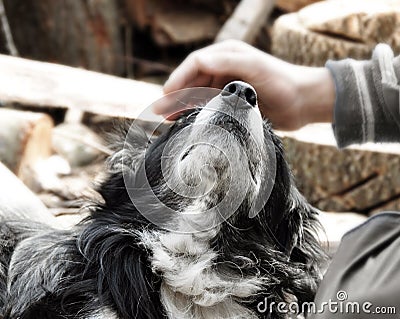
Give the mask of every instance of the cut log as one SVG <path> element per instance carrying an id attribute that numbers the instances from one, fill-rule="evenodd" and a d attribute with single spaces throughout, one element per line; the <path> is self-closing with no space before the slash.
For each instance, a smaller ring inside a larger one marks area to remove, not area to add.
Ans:
<path id="1" fill-rule="evenodd" d="M 272 45 L 271 50 L 272 54 L 289 62 L 302 65 L 317 66 L 322 66 L 330 59 L 336 60 L 350 57 L 356 59 L 365 59 L 370 58 L 373 46 L 334 37 L 314 32 L 309 30 L 301 24 L 297 13 L 280 16 L 274 24 L 272 31 Z"/>
<path id="2" fill-rule="evenodd" d="M 312 31 L 344 38 L 367 44 L 370 43 L 375 44 L 380 42 L 384 42 L 393 45 L 393 41 L 400 38 L 397 31 L 400 26 L 400 9 L 398 0 L 357 0 L 343 1 L 328 1 L 309 6 L 299 12 L 299 17 L 302 24 L 308 29 Z"/>
<path id="3" fill-rule="evenodd" d="M 376 1 L 372 0 L 359 0 L 341 1 L 323 1 L 310 5 L 295 13 L 284 15 L 277 19 L 272 30 L 272 54 L 293 63 L 305 65 L 322 66 L 329 59 L 341 59 L 349 57 L 356 59 L 369 59 L 372 51 L 377 43 L 382 42 L 390 44 L 396 54 L 400 52 L 400 37 L 397 31 L 400 26 L 400 8 L 391 0 Z"/>
<path id="4" fill-rule="evenodd" d="M 60 224 L 37 197 L 6 167 L 0 162 L 0 220 L 11 219 L 29 219 L 59 228 L 63 228 Z"/>
<path id="5" fill-rule="evenodd" d="M 274 0 L 242 0 L 236 8 L 232 15 L 225 23 L 216 37 L 215 41 L 217 42 L 229 39 L 235 39 L 244 41 L 249 43 L 253 43 L 261 28 L 265 25 L 270 14 L 274 6 Z"/>
<path id="6" fill-rule="evenodd" d="M 123 60 L 122 41 L 119 31 L 119 14 L 116 2 L 105 0 L 87 1 L 83 0 L 63 1 L 44 0 L 38 1 L 10 0 L 3 0 L 6 13 L 15 44 L 20 56 L 37 60 L 54 62 L 87 68 L 93 70 L 120 75 L 123 70 Z"/>
<path id="7" fill-rule="evenodd" d="M 26 112 L 0 108 L 0 160 L 10 169 L 23 181 L 29 186 L 33 184 L 32 177 L 36 165 L 40 162 L 51 156 L 51 133 L 53 125 L 52 119 L 48 115 L 40 113 Z"/>
<path id="8" fill-rule="evenodd" d="M 86 126 L 79 123 L 62 123 L 54 128 L 52 136 L 52 141 L 53 149 L 60 155 L 67 160 L 71 167 L 75 167 L 84 166 L 90 164 L 102 154 L 111 155 L 111 151 L 104 146 L 100 137 Z"/>
<path id="9" fill-rule="evenodd" d="M 65 66 L 0 55 L 0 84 L 0 100 L 6 102 L 14 102 L 27 105 L 50 107 L 68 108 L 115 117 L 139 118 L 160 123 L 164 119 L 160 116 L 154 115 L 149 107 L 156 100 L 162 96 L 162 90 L 161 86 L 133 80 L 119 78 L 112 76 Z"/>
<path id="10" fill-rule="evenodd" d="M 163 11 L 158 11 L 154 18 L 153 31 L 153 37 L 159 46 L 165 46 L 196 43 L 213 39 L 221 26 L 216 15 L 214 15 L 209 12 L 191 8 L 185 9 L 181 8 L 179 9 Z"/>
<path id="11" fill-rule="evenodd" d="M 141 29 L 149 28 L 153 38 L 157 44 L 164 47 L 168 46 L 184 44 L 189 44 L 213 40 L 221 25 L 218 15 L 214 12 L 202 6 L 202 3 L 194 4 L 190 2 L 147 0 L 126 0 L 125 3 L 127 10 L 127 14 L 131 21 Z"/>
<path id="12" fill-rule="evenodd" d="M 369 214 L 371 216 L 387 211 L 400 211 L 400 197 L 398 197 L 394 199 L 385 203 L 382 205 L 370 211 Z"/>
<path id="13" fill-rule="evenodd" d="M 361 146 L 355 146 L 342 150 L 338 150 L 330 125 L 320 125 L 309 125 L 299 131 L 291 132 L 279 132 L 284 141 L 287 157 L 293 171 L 297 185 L 309 201 L 320 209 L 326 211 L 340 211 L 370 213 L 389 208 L 390 203 L 396 205 L 392 202 L 400 197 L 400 179 L 398 173 L 400 169 L 400 146 L 392 144 L 382 144 L 378 145 L 368 144 Z"/>
<path id="14" fill-rule="evenodd" d="M 322 0 L 277 0 L 276 2 L 276 6 L 280 9 L 287 12 L 293 12 L 297 11 L 306 6 L 316 2 L 321 1 Z"/>

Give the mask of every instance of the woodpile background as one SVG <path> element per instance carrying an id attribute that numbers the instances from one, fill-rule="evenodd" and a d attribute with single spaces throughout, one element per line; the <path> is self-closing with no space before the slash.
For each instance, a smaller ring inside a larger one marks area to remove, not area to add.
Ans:
<path id="1" fill-rule="evenodd" d="M 306 7 L 297 12 L 281 16 L 275 23 L 272 35 L 272 54 L 294 63 L 308 65 L 323 66 L 328 59 L 341 59 L 349 57 L 356 59 L 368 59 L 376 44 L 382 42 L 387 43 L 392 47 L 396 54 L 400 53 L 400 2 L 396 0 L 352 0 L 348 1 L 342 0 L 329 1 L 322 1 Z"/>
<path id="2" fill-rule="evenodd" d="M 120 118 L 134 119 L 162 94 L 162 85 L 174 68 L 193 50 L 215 42 L 233 38 L 248 42 L 267 52 L 293 63 L 323 66 L 327 59 L 340 59 L 348 57 L 359 59 L 369 58 L 375 45 L 380 42 L 390 43 L 396 54 L 400 53 L 400 1 L 394 0 L 177 0 L 166 1 L 160 0 L 46 0 L 40 1 L 0 0 L 0 104 L 0 161 L 8 167 L 0 166 L 0 178 L 13 176 L 8 170 L 14 173 L 26 186 L 22 194 L 28 203 L 34 198 L 32 205 L 45 216 L 55 216 L 66 225 L 82 218 L 82 200 L 86 197 L 92 198 L 97 196 L 92 187 L 101 176 L 105 158 L 110 152 L 102 136 L 112 129 L 114 120 Z M 339 233 L 374 213 L 387 209 L 400 209 L 399 146 L 364 146 L 340 151 L 336 148 L 330 126 L 316 125 L 297 132 L 282 133 L 288 158 L 300 189 L 313 204 L 325 211 L 340 212 L 340 226 L 336 227 Z M 149 112 L 142 123 L 145 128 L 149 128 L 160 119 Z M 2 198 L 7 198 L 8 190 L 4 182 L 0 182 Z M 351 221 L 344 227 L 343 219 Z M 358 213 L 348 215 L 343 212 Z"/>

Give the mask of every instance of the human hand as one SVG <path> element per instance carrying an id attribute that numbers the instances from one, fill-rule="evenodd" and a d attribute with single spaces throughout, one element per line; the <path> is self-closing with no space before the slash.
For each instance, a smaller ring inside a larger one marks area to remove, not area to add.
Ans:
<path id="1" fill-rule="evenodd" d="M 240 41 L 228 40 L 196 51 L 190 54 L 172 74 L 164 86 L 164 93 L 166 94 L 189 87 L 209 86 L 223 89 L 224 85 L 233 80 L 241 80 L 249 83 L 257 90 L 260 110 L 272 123 L 275 128 L 285 130 L 293 130 L 312 122 L 332 122 L 332 112 L 335 96 L 333 80 L 328 70 L 324 68 L 318 68 L 299 66 L 288 63 L 276 58 Z M 169 109 L 164 105 L 160 104 L 155 107 L 154 111 L 165 116 L 177 111 Z"/>

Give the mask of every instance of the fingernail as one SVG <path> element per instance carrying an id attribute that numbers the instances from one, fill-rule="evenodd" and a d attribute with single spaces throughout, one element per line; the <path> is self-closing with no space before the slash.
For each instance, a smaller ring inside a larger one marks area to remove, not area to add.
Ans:
<path id="1" fill-rule="evenodd" d="M 170 78 L 168 78 L 165 82 L 163 86 L 163 92 L 165 93 L 169 93 L 168 88 L 168 87 L 170 84 Z"/>
<path id="2" fill-rule="evenodd" d="M 163 86 L 163 91 L 165 94 L 169 93 L 173 91 L 171 88 L 171 86 L 173 83 L 172 78 L 173 80 L 173 73 L 171 73 L 167 80 L 165 82 Z"/>

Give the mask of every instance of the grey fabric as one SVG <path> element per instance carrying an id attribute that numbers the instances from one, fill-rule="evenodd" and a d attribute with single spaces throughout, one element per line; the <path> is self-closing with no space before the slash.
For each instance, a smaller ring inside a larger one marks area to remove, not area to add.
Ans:
<path id="1" fill-rule="evenodd" d="M 361 318 L 382 319 L 399 318 L 400 312 L 400 214 L 395 212 L 387 212 L 372 217 L 363 224 L 345 235 L 339 247 L 319 288 L 315 299 L 316 309 L 322 309 L 321 304 L 330 300 L 342 304 L 343 308 L 335 313 L 326 309 L 322 312 L 311 314 L 306 318 L 310 319 Z M 361 306 L 358 314 L 348 307 L 349 303 L 356 303 Z M 362 306 L 366 303 L 370 303 L 369 313 L 363 311 Z M 396 312 L 383 314 L 376 312 L 378 306 L 382 313 L 382 306 L 388 312 Z M 346 298 L 338 298 L 340 292 L 345 292 Z"/>
<path id="2" fill-rule="evenodd" d="M 335 82 L 336 90 L 336 100 L 334 110 L 333 128 L 338 146 L 342 148 L 354 143 L 361 144 L 367 142 L 400 142 L 400 134 L 399 89 L 398 80 L 400 76 L 400 58 L 394 59 L 392 51 L 388 45 L 380 44 L 375 48 L 372 59 L 368 61 L 356 61 L 352 59 L 347 59 L 339 61 L 328 61 L 325 66 L 330 70 Z"/>
<path id="3" fill-rule="evenodd" d="M 344 236 L 340 245 L 318 290 L 315 300 L 316 309 L 322 309 L 323 303 L 336 302 L 343 307 L 334 313 L 325 307 L 323 312 L 311 313 L 307 318 L 311 319 L 358 318 L 384 319 L 399 318 L 400 312 L 400 213 L 389 212 L 374 216 L 361 225 Z M 391 49 L 386 45 L 380 44 L 375 49 L 371 61 L 357 61 L 350 59 L 339 61 L 328 61 L 325 66 L 330 70 L 336 84 L 336 97 L 333 127 L 338 146 L 342 148 L 354 143 L 377 142 L 400 142 L 400 110 L 399 101 L 400 57 L 394 58 Z M 358 312 L 342 311 L 350 304 L 362 305 L 369 303 L 370 314 L 362 310 Z M 377 307 L 385 307 L 396 313 L 377 313 Z M 344 291 L 346 297 L 343 301 L 337 297 Z"/>

